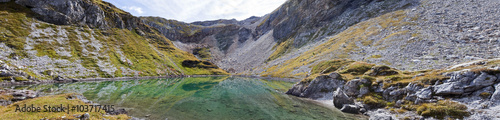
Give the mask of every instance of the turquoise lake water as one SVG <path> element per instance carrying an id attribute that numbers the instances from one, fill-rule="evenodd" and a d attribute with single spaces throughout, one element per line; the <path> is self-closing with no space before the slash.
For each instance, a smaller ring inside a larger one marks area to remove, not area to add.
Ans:
<path id="1" fill-rule="evenodd" d="M 290 82 L 258 79 L 252 78 L 228 77 L 200 77 L 196 78 L 182 78 L 162 79 L 140 80 L 118 81 L 87 82 L 60 84 L 54 84 L 23 86 L 18 87 L 15 89 L 23 89 L 40 90 L 44 95 L 67 93 L 81 93 L 90 100 L 98 103 L 102 105 L 114 105 L 118 108 L 123 108 L 127 110 L 130 116 L 141 118 L 156 120 L 226 120 L 242 119 L 263 120 L 286 119 L 301 120 L 316 119 L 325 120 L 364 119 L 363 117 L 350 114 L 343 113 L 331 107 L 327 107 L 317 102 L 284 94 L 288 88 L 291 88 L 294 83 Z"/>

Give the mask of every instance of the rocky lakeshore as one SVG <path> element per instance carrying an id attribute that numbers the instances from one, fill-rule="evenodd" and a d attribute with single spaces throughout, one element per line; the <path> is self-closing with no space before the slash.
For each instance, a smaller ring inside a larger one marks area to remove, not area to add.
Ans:
<path id="1" fill-rule="evenodd" d="M 329 73 L 319 73 L 308 80 L 307 78 L 296 84 L 286 93 L 291 95 L 319 100 L 331 100 L 334 106 L 343 112 L 357 114 L 364 114 L 375 120 L 384 119 L 482 119 L 499 119 L 500 91 L 500 68 L 498 65 L 498 59 L 493 60 L 482 60 L 450 67 L 443 70 L 432 70 L 412 72 L 400 71 L 389 67 L 357 62 L 341 66 Z M 333 64 L 328 67 L 335 67 Z"/>

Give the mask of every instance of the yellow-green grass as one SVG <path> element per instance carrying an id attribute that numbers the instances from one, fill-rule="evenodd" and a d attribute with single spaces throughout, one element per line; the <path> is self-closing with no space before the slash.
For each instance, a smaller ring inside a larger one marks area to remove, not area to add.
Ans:
<path id="1" fill-rule="evenodd" d="M 349 64 L 355 62 L 351 60 L 341 59 L 335 59 L 337 60 L 325 61 L 320 62 L 312 67 L 311 74 L 322 73 L 329 73 L 335 71 L 344 66 L 349 65 Z"/>
<path id="2" fill-rule="evenodd" d="M 432 117 L 440 119 L 444 119 L 447 115 L 448 116 L 455 119 L 462 119 L 465 117 L 470 115 L 470 114 L 467 110 L 467 106 L 464 105 L 459 103 L 448 100 L 442 100 L 435 103 L 425 103 L 421 105 L 417 109 L 417 113 L 425 117 Z"/>
<path id="3" fill-rule="evenodd" d="M 198 47 L 200 48 L 196 48 L 193 50 L 193 54 L 198 56 L 199 58 L 204 60 L 208 60 L 212 58 L 210 49 L 207 47 L 201 47 L 203 48 Z"/>
<path id="4" fill-rule="evenodd" d="M 80 100 L 75 99 L 71 100 L 66 99 L 70 96 L 74 95 L 74 93 L 70 93 L 68 94 L 64 94 L 51 96 L 47 96 L 31 99 L 20 101 L 7 106 L 0 109 L 0 115 L 1 113 L 0 119 L 25 119 L 29 120 L 46 118 L 49 119 L 61 119 L 64 115 L 65 119 L 78 119 L 73 116 L 76 115 L 81 115 L 86 113 L 84 112 L 70 112 L 68 115 L 67 112 L 15 112 L 17 106 L 23 107 L 26 103 L 27 106 L 41 107 L 41 111 L 45 110 L 43 107 L 44 105 L 51 106 L 68 105 L 72 106 L 81 105 L 89 105 L 91 104 L 86 104 Z M 104 116 L 105 112 L 101 111 L 99 112 L 88 112 L 91 120 L 109 119 L 112 120 L 127 119 L 131 119 L 127 115 L 121 114 L 123 115 L 114 115 Z"/>
<path id="5" fill-rule="evenodd" d="M 384 107 L 387 105 L 387 102 L 381 98 L 383 97 L 377 94 L 372 93 L 370 94 L 365 96 L 357 99 L 358 101 L 362 101 L 363 103 L 368 105 L 371 106 L 379 108 Z"/>
<path id="6" fill-rule="evenodd" d="M 341 74 L 345 74 L 347 73 L 353 75 L 362 75 L 366 72 L 370 70 L 373 66 L 376 66 L 373 64 L 371 64 L 363 62 L 356 62 L 352 63 L 345 68 L 340 71 Z"/>
<path id="7" fill-rule="evenodd" d="M 292 48 L 291 46 L 293 43 L 294 39 L 292 38 L 290 39 L 289 39 L 285 41 L 275 45 L 273 49 L 275 49 L 275 50 L 266 61 L 271 61 L 276 59 L 287 53 L 287 51 L 288 51 Z"/>

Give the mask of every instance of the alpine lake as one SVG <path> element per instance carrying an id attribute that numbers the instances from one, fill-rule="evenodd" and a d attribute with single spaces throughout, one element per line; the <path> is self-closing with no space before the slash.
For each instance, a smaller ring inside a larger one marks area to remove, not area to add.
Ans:
<path id="1" fill-rule="evenodd" d="M 281 81 L 252 78 L 222 76 L 224 77 L 190 77 L 180 78 L 158 79 L 115 81 L 83 82 L 56 84 L 48 84 L 21 86 L 11 86 L 15 89 L 25 89 L 39 91 L 39 95 L 51 95 L 67 93 L 79 93 L 85 96 L 89 100 L 102 105 L 114 105 L 116 109 L 125 109 L 129 116 L 141 119 L 162 120 L 232 120 L 236 119 L 269 120 L 281 119 L 306 120 L 313 119 L 324 120 L 367 119 L 364 116 L 343 113 L 332 106 L 319 102 L 308 99 L 292 96 L 284 93 L 293 86 L 294 82 Z"/>

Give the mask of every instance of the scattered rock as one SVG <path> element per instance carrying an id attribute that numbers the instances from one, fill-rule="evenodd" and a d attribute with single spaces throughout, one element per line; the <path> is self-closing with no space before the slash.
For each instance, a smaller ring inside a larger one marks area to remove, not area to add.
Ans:
<path id="1" fill-rule="evenodd" d="M 444 96 L 449 95 L 460 95 L 464 93 L 464 89 L 463 89 L 462 85 L 461 85 L 457 83 L 453 82 L 454 83 L 446 83 L 439 85 L 434 86 L 435 89 L 434 90 L 435 94 Z"/>
<path id="2" fill-rule="evenodd" d="M 340 110 L 343 112 L 355 114 L 359 114 L 360 110 L 359 106 L 355 105 L 348 104 L 344 104 L 342 108 Z"/>
<path id="3" fill-rule="evenodd" d="M 53 79 L 56 81 L 65 81 L 64 77 L 60 76 L 58 76 Z"/>
<path id="4" fill-rule="evenodd" d="M 86 113 L 84 114 L 79 117 L 80 119 L 81 120 L 86 120 L 90 119 L 90 117 L 89 113 Z"/>
<path id="5" fill-rule="evenodd" d="M 369 117 L 370 116 L 369 120 L 394 120 L 391 115 L 387 114 L 391 112 L 381 109 L 377 109 L 379 110 L 373 111 L 368 112 Z"/>
<path id="6" fill-rule="evenodd" d="M 124 109 L 118 109 L 112 112 L 110 112 L 107 114 L 114 115 L 127 114 L 129 113 Z"/>

